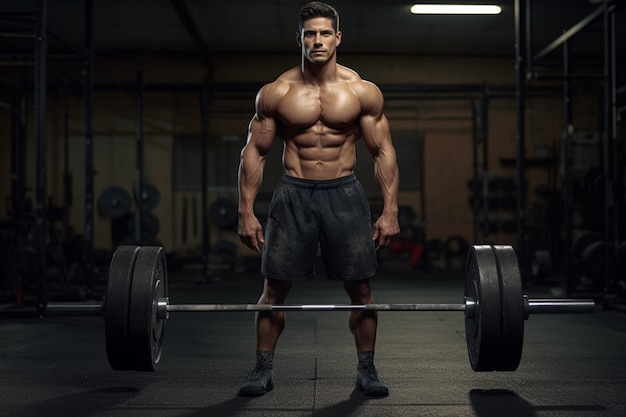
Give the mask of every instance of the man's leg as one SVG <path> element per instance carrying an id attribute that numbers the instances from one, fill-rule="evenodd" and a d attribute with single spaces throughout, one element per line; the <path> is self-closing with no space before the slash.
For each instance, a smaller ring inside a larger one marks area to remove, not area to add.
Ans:
<path id="1" fill-rule="evenodd" d="M 285 323 L 285 312 L 271 311 L 256 312 L 255 318 L 257 342 L 256 359 L 256 367 L 249 373 L 247 381 L 239 388 L 239 394 L 246 396 L 258 396 L 263 395 L 273 388 L 272 375 L 274 351 L 276 347 L 278 339 L 284 329 Z M 264 284 L 264 288 L 260 298 L 257 304 L 284 304 L 287 295 L 292 286 L 292 282 L 281 281 L 266 279 Z"/>
<path id="2" fill-rule="evenodd" d="M 373 351 L 375 346 L 376 333 L 377 329 L 377 311 L 351 311 L 349 315 L 349 327 L 354 337 L 357 351 Z M 371 287 L 368 279 L 354 281 L 344 281 L 344 287 L 350 299 L 352 304 L 370 304 L 374 303 L 371 293 Z"/>
<path id="3" fill-rule="evenodd" d="M 279 311 L 265 311 L 261 312 L 257 312 L 255 316 L 256 322 L 257 346 L 257 351 L 274 351 L 279 337 L 284 329 L 285 323 L 285 312 Z M 263 292 L 257 304 L 284 304 L 287 295 L 292 287 L 293 283 L 288 281 L 282 281 L 266 279 L 264 285 Z"/>
<path id="4" fill-rule="evenodd" d="M 351 311 L 349 315 L 349 326 L 351 331 L 354 336 L 358 359 L 356 389 L 363 391 L 366 395 L 373 396 L 388 396 L 388 388 L 380 379 L 376 371 L 374 364 L 374 355 L 377 327 L 377 320 L 378 316 L 376 311 Z M 369 279 L 355 281 L 344 281 L 344 287 L 350 298 L 352 304 L 374 304 Z"/>

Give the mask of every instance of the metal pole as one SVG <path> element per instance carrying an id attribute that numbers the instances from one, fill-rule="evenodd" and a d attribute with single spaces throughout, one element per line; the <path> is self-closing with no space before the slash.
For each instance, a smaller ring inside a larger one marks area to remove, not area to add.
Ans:
<path id="1" fill-rule="evenodd" d="M 378 304 L 356 305 L 341 304 L 337 305 L 280 305 L 258 304 L 180 304 L 176 305 L 167 305 L 167 312 L 233 312 L 256 311 L 299 311 L 303 312 L 322 311 L 465 311 L 465 304 Z"/>
<path id="2" fill-rule="evenodd" d="M 478 171 L 478 148 L 480 140 L 479 129 L 477 105 L 476 101 L 472 101 L 472 130 L 473 134 L 472 141 L 472 160 L 473 162 L 472 166 L 473 170 L 472 180 L 472 191 L 473 197 L 472 201 L 473 205 L 473 241 L 478 243 L 478 223 L 479 213 L 481 206 L 479 198 L 478 200 L 479 193 L 478 180 L 479 176 Z"/>
<path id="3" fill-rule="evenodd" d="M 484 241 L 487 242 L 490 234 L 489 198 L 490 188 L 489 181 L 490 183 L 488 153 L 488 107 L 489 103 L 488 96 L 488 89 L 484 82 L 481 89 L 480 126 L 480 141 L 482 144 L 482 160 L 483 184 L 483 197 L 482 201 L 483 211 L 483 233 Z"/>
<path id="4" fill-rule="evenodd" d="M 90 0 L 85 2 L 84 15 L 85 48 L 84 63 L 84 73 L 85 77 L 84 84 L 85 131 L 85 224 L 84 237 L 85 245 L 84 249 L 85 277 L 85 281 L 87 284 L 87 294 L 93 294 L 94 280 L 94 173 L 93 146 L 93 101 L 94 81 L 93 60 L 94 56 L 93 51 L 92 21 L 93 11 L 93 2 Z"/>
<path id="5" fill-rule="evenodd" d="M 516 173 L 517 183 L 517 205 L 516 209 L 517 225 L 517 251 L 520 261 L 520 265 L 523 272 L 526 265 L 525 234 L 525 138 L 525 84 L 526 70 L 525 53 L 526 47 L 523 32 L 526 19 L 524 6 L 525 0 L 515 0 L 516 74 L 516 93 L 517 115 L 517 132 L 516 136 L 517 144 L 517 169 Z"/>
<path id="6" fill-rule="evenodd" d="M 157 304 L 160 308 L 164 308 L 167 313 L 172 312 L 238 312 L 261 311 L 287 311 L 302 312 L 325 311 L 394 311 L 398 312 L 437 311 L 445 312 L 464 311 L 468 309 L 466 303 L 448 304 L 353 304 L 313 304 L 309 305 L 295 304 L 274 304 L 168 304 L 167 299 L 161 299 Z M 593 313 L 596 307 L 593 299 L 525 299 L 529 314 L 564 314 Z M 97 316 L 102 314 L 104 307 L 102 303 L 88 303 L 57 302 L 48 304 L 46 312 L 50 316 Z"/>
<path id="7" fill-rule="evenodd" d="M 135 210 L 135 227 L 134 231 L 135 235 L 135 241 L 137 244 L 141 244 L 142 229 L 141 225 L 142 215 L 143 183 L 143 100 L 144 84 L 142 71 L 138 69 L 137 74 L 136 115 L 136 155 L 135 184 L 135 201 L 136 205 Z"/>
<path id="8" fill-rule="evenodd" d="M 603 14 L 605 7 L 614 7 L 614 5 L 609 5 L 610 1 L 605 1 L 605 5 L 599 7 L 589 15 L 577 23 L 565 32 L 558 38 L 539 52 L 538 54 L 534 56 L 533 61 L 535 62 L 548 55 L 566 41 L 572 38 L 584 29 L 590 25 Z"/>
<path id="9" fill-rule="evenodd" d="M 616 130 L 616 79 L 615 56 L 615 5 L 607 1 L 604 6 L 604 29 L 605 43 L 604 58 L 605 83 L 604 112 L 605 117 L 604 124 L 604 193 L 605 197 L 604 206 L 605 225 L 604 284 L 604 293 L 606 297 L 609 293 L 611 282 L 613 278 L 613 271 L 615 247 L 615 219 L 614 172 L 614 161 L 616 146 L 615 134 Z"/>
<path id="10" fill-rule="evenodd" d="M 525 15 L 525 49 L 526 61 L 528 68 L 532 68 L 533 61 L 532 58 L 532 0 L 526 0 Z"/>
<path id="11" fill-rule="evenodd" d="M 571 209 L 573 205 L 573 187 L 572 164 L 572 148 L 573 116 L 571 96 L 572 83 L 569 74 L 570 69 L 569 60 L 569 42 L 565 41 L 563 45 L 563 61 L 564 87 L 564 181 L 563 185 L 564 193 L 563 222 L 564 234 L 564 258 L 563 265 L 566 294 L 571 294 L 572 290 L 572 241 L 573 243 L 572 230 L 573 222 L 571 213 Z"/>
<path id="12" fill-rule="evenodd" d="M 46 27 L 47 13 L 47 0 L 39 0 L 35 42 L 35 120 L 36 142 L 36 215 L 35 234 L 37 241 L 39 284 L 39 292 L 37 298 L 37 310 L 41 316 L 47 303 L 47 200 L 47 146 L 46 123 L 46 82 L 47 78 L 46 73 L 47 31 Z"/>
<path id="13" fill-rule="evenodd" d="M 202 250 L 201 258 L 202 264 L 202 276 L 205 281 L 209 282 L 208 262 L 209 246 L 209 234 L 207 217 L 208 215 L 207 201 L 208 181 L 208 96 L 208 88 L 205 84 L 201 91 L 201 104 L 200 108 L 201 114 L 201 129 L 202 157 L 201 161 L 202 169 L 201 196 Z"/>
<path id="14" fill-rule="evenodd" d="M 69 94 L 66 89 L 64 92 L 64 114 L 63 118 L 64 142 L 64 148 L 63 150 L 64 154 L 63 193 L 63 233 L 64 239 L 69 239 L 71 234 L 71 228 L 69 222 L 70 214 L 70 208 L 72 204 L 72 178 L 69 167 Z"/>

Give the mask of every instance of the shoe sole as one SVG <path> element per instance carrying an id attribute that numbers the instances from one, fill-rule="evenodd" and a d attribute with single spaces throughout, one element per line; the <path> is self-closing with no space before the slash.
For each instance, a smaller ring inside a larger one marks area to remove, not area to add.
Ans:
<path id="1" fill-rule="evenodd" d="M 368 391 L 364 390 L 361 384 L 357 382 L 356 386 L 356 390 L 360 391 L 365 395 L 371 397 L 384 397 L 388 396 L 388 389 L 386 388 L 382 388 L 379 390 L 374 390 Z"/>
<path id="2" fill-rule="evenodd" d="M 241 396 L 254 397 L 262 396 L 273 389 L 274 388 L 273 383 L 270 382 L 266 387 L 265 390 L 260 391 L 252 390 L 240 389 L 238 394 Z"/>

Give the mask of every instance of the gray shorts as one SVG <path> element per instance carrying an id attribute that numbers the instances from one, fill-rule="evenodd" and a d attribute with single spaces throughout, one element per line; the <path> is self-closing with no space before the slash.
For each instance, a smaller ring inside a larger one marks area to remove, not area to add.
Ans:
<path id="1" fill-rule="evenodd" d="M 301 281 L 310 279 L 315 276 L 315 265 L 319 247 L 323 260 L 328 279 L 345 281 L 371 278 L 378 270 L 377 257 L 372 234 L 371 216 L 368 201 L 363 188 L 354 175 L 336 179 L 319 181 L 283 176 L 275 188 L 270 205 L 265 232 L 265 241 L 262 252 L 261 273 L 267 278 L 286 281 Z"/>

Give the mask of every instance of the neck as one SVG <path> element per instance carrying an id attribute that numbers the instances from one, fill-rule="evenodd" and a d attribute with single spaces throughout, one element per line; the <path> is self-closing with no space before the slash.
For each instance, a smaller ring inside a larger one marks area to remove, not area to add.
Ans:
<path id="1" fill-rule="evenodd" d="M 303 56 L 302 59 L 301 70 L 304 81 L 316 84 L 322 83 L 328 81 L 334 81 L 336 78 L 337 69 L 336 58 L 333 57 L 323 64 L 315 64 L 307 60 Z"/>

